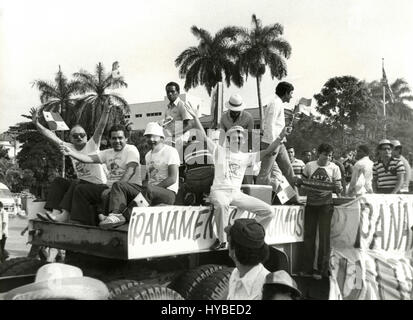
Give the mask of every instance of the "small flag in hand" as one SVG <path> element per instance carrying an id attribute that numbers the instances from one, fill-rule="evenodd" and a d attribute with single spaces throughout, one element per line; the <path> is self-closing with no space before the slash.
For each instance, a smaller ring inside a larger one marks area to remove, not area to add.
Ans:
<path id="1" fill-rule="evenodd" d="M 302 113 L 308 116 L 311 116 L 311 107 L 312 99 L 302 98 L 299 101 L 299 113 Z"/>
<path id="2" fill-rule="evenodd" d="M 286 203 L 289 200 L 293 198 L 296 194 L 294 190 L 291 186 L 287 181 L 285 177 L 283 176 L 281 181 L 279 189 L 281 189 L 278 193 L 277 191 L 277 196 L 282 204 Z"/>
<path id="3" fill-rule="evenodd" d="M 134 198 L 134 200 L 132 201 L 134 204 L 135 202 L 138 207 L 148 207 L 149 205 L 148 201 L 146 199 L 143 195 L 144 194 L 140 193 Z"/>
<path id="4" fill-rule="evenodd" d="M 116 61 L 112 64 L 112 78 L 115 79 L 119 79 L 121 76 L 119 68 L 119 63 L 120 62 Z"/>
<path id="5" fill-rule="evenodd" d="M 49 112 L 43 111 L 43 115 L 47 123 L 50 130 L 53 131 L 65 131 L 69 130 L 69 128 L 64 121 L 60 114 L 56 112 Z"/>

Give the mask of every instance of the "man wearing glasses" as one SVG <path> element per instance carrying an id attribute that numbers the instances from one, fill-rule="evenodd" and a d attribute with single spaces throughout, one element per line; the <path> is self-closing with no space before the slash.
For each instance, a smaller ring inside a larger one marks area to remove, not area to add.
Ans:
<path id="1" fill-rule="evenodd" d="M 373 168 L 373 189 L 375 193 L 386 194 L 395 194 L 399 193 L 403 185 L 405 172 L 405 168 L 402 161 L 393 157 L 392 154 L 393 149 L 393 145 L 388 139 L 384 139 L 380 141 L 378 146 L 379 156 L 378 160 L 374 163 Z"/>
<path id="2" fill-rule="evenodd" d="M 73 192 L 77 184 L 90 184 L 103 185 L 107 183 L 106 173 L 103 166 L 99 164 L 82 163 L 72 158 L 73 167 L 78 179 L 76 180 L 71 180 L 60 177 L 56 178 L 49 187 L 48 195 L 46 200 L 45 209 L 47 210 L 45 214 L 38 214 L 38 218 L 60 222 L 64 222 L 68 220 L 72 205 Z M 79 125 L 74 126 L 70 132 L 70 142 L 65 142 L 58 138 L 55 133 L 41 125 L 38 121 L 38 110 L 33 110 L 33 116 L 32 120 L 39 132 L 49 140 L 59 146 L 64 145 L 83 154 L 95 153 L 99 151 L 101 140 L 108 118 L 110 111 L 109 103 L 105 103 L 103 113 L 92 137 L 88 140 L 84 128 Z"/>

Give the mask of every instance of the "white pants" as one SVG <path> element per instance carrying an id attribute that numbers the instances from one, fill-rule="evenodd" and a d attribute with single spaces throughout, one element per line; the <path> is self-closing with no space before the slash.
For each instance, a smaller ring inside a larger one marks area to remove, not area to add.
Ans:
<path id="1" fill-rule="evenodd" d="M 229 209 L 230 205 L 235 206 L 239 209 L 246 210 L 255 214 L 257 222 L 259 222 L 265 229 L 274 215 L 274 210 L 270 205 L 259 199 L 243 193 L 241 190 L 211 190 L 210 197 L 211 201 L 214 206 L 214 212 L 218 238 L 221 242 L 225 242 L 224 229 L 229 217 Z"/>

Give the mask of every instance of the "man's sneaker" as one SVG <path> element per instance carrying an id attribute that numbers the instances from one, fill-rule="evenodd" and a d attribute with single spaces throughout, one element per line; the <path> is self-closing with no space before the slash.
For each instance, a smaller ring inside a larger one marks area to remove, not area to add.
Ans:
<path id="1" fill-rule="evenodd" d="M 106 219 L 100 222 L 99 225 L 101 228 L 106 229 L 116 227 L 122 225 L 126 223 L 126 221 L 125 217 L 121 214 L 110 213 L 106 218 Z"/>
<path id="2" fill-rule="evenodd" d="M 61 213 L 59 214 L 55 214 L 46 212 L 46 215 L 50 221 L 62 223 L 67 222 L 69 219 L 69 214 L 66 212 Z"/>
<path id="3" fill-rule="evenodd" d="M 100 222 L 104 221 L 107 217 L 107 216 L 103 214 L 99 214 L 98 216 L 99 222 Z"/>
<path id="4" fill-rule="evenodd" d="M 214 251 L 222 249 L 225 249 L 226 247 L 226 242 L 220 242 L 219 238 L 218 240 L 217 238 L 216 240 L 213 244 L 212 246 L 211 244 L 210 250 L 214 250 Z"/>

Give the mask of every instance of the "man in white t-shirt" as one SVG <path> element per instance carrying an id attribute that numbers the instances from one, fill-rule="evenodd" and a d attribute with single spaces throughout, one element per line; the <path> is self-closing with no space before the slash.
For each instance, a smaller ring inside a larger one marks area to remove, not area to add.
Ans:
<path id="1" fill-rule="evenodd" d="M 99 224 L 102 228 L 111 227 L 121 224 L 121 221 L 128 221 L 130 217 L 129 205 L 136 197 L 139 193 L 143 193 L 151 204 L 154 205 L 162 203 L 171 205 L 174 204 L 176 195 L 178 191 L 178 178 L 180 159 L 176 149 L 164 144 L 164 135 L 162 127 L 157 122 L 149 122 L 144 133 L 153 149 L 147 153 L 145 157 L 147 180 L 145 180 L 142 188 L 142 183 L 121 181 L 115 182 L 112 186 L 110 193 L 109 208 L 109 216 Z"/>
<path id="2" fill-rule="evenodd" d="M 77 184 L 93 184 L 102 185 L 106 183 L 106 174 L 101 164 L 88 164 L 82 163 L 72 158 L 73 167 L 77 176 L 77 180 L 71 180 L 60 177 L 56 178 L 49 187 L 48 194 L 46 201 L 45 208 L 47 210 L 45 214 L 38 214 L 38 218 L 60 222 L 64 222 L 69 218 L 69 214 L 72 209 L 72 200 L 74 190 Z M 83 127 L 79 125 L 74 126 L 70 131 L 70 143 L 63 141 L 57 137 L 55 133 L 47 129 L 38 122 L 38 111 L 34 108 L 32 121 L 36 126 L 39 132 L 49 140 L 59 146 L 63 144 L 67 147 L 83 154 L 95 153 L 99 151 L 101 140 L 109 115 L 111 107 L 108 101 L 104 105 L 102 115 L 93 135 L 89 140 Z"/>
<path id="3" fill-rule="evenodd" d="M 246 168 L 257 163 L 264 157 L 276 151 L 281 144 L 282 139 L 286 136 L 288 130 L 284 127 L 279 135 L 266 149 L 256 153 L 250 153 L 242 152 L 242 149 L 246 147 L 245 131 L 241 126 L 236 126 L 227 131 L 226 135 L 228 146 L 224 147 L 215 144 L 206 134 L 195 111 L 189 107 L 188 112 L 194 117 L 195 125 L 201 132 L 203 137 L 207 142 L 208 150 L 214 155 L 215 171 L 213 183 L 211 189 L 210 198 L 214 208 L 215 222 L 217 230 L 217 239 L 211 247 L 212 250 L 218 250 L 226 246 L 224 235 L 224 227 L 228 218 L 230 204 L 240 209 L 249 211 L 255 214 L 257 221 L 266 227 L 274 213 L 273 208 L 268 204 L 261 200 L 243 193 L 240 189 Z"/>
<path id="4" fill-rule="evenodd" d="M 115 182 L 130 182 L 138 185 L 142 185 L 140 166 L 140 157 L 138 149 L 132 145 L 126 144 L 125 129 L 122 125 L 113 125 L 109 131 L 110 141 L 112 148 L 100 152 L 96 154 L 87 155 L 77 152 L 72 149 L 62 146 L 62 152 L 84 163 L 100 163 L 105 164 L 108 172 L 107 185 L 79 185 L 75 188 L 71 216 L 71 220 L 84 224 L 91 225 L 95 225 L 97 221 L 96 213 L 93 207 L 101 202 L 103 193 L 109 193 L 110 189 Z M 125 223 L 126 219 L 122 219 L 115 225 L 120 225 Z M 108 218 L 102 217 L 105 221 Z"/>
<path id="5" fill-rule="evenodd" d="M 7 253 L 5 249 L 5 246 L 8 235 L 8 221 L 9 221 L 8 217 L 8 213 L 4 209 L 3 203 L 1 201 L 0 204 L 0 262 L 4 262 L 6 258 Z"/>
<path id="6" fill-rule="evenodd" d="M 349 185 L 348 192 L 348 196 L 360 196 L 367 193 L 373 193 L 372 185 L 373 175 L 373 161 L 369 157 L 370 152 L 369 148 L 365 145 L 361 145 L 357 148 L 356 159 L 358 160 L 353 167 L 352 177 Z"/>

